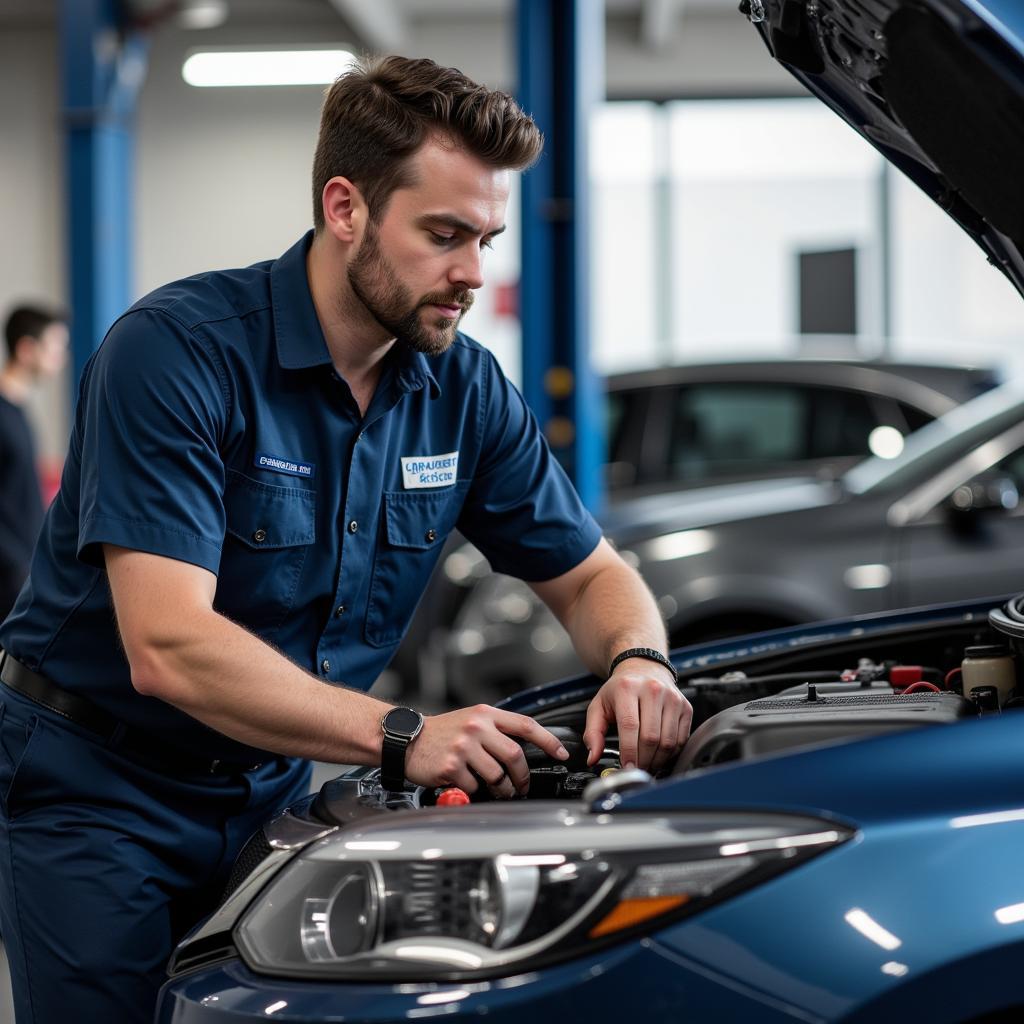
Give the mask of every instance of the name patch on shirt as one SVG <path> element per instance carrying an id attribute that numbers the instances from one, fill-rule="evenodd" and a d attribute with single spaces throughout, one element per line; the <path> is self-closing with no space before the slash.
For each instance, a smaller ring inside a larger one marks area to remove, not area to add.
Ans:
<path id="1" fill-rule="evenodd" d="M 454 485 L 456 483 L 459 451 L 439 455 L 401 457 L 403 479 L 403 486 L 407 489 L 429 488 Z"/>
<path id="2" fill-rule="evenodd" d="M 256 457 L 254 463 L 256 467 L 263 469 L 304 478 L 313 478 L 315 471 L 315 465 L 264 453 L 259 453 Z"/>

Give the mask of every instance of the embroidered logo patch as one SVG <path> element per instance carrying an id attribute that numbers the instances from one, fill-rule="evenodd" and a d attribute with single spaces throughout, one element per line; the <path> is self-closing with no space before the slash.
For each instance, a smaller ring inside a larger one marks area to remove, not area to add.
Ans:
<path id="1" fill-rule="evenodd" d="M 441 455 L 401 457 L 403 485 L 406 489 L 428 488 L 452 485 L 456 482 L 459 452 L 457 451 Z"/>
<path id="2" fill-rule="evenodd" d="M 271 455 L 260 452 L 255 458 L 254 465 L 259 468 L 304 478 L 313 478 L 315 471 L 315 465 Z"/>

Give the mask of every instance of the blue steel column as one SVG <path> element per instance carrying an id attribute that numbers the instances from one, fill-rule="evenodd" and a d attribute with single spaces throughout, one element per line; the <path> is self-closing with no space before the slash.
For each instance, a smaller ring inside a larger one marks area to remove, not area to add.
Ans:
<path id="1" fill-rule="evenodd" d="M 537 121 L 546 138 L 545 153 L 538 165 L 524 175 L 522 185 L 522 266 L 520 291 L 523 391 L 544 429 L 554 453 L 568 472 L 585 503 L 593 512 L 600 512 L 604 495 L 605 428 L 602 389 L 589 363 L 590 279 L 588 159 L 589 119 L 593 105 L 604 97 L 604 3 L 599 0 L 518 0 L 519 102 Z"/>
<path id="2" fill-rule="evenodd" d="M 72 319 L 72 354 L 75 379 L 113 321 L 131 303 L 133 294 L 132 210 L 134 193 L 134 111 L 146 69 L 147 45 L 139 35 L 124 31 L 117 0 L 61 0 L 61 35 L 66 151 L 67 246 L 69 265 L 69 288 Z"/>

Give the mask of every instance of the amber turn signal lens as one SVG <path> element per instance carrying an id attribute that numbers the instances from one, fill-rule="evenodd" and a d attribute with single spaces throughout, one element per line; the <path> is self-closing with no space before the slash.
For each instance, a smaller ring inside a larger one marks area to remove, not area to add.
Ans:
<path id="1" fill-rule="evenodd" d="M 631 898 L 623 900 L 605 917 L 589 931 L 590 938 L 599 938 L 629 928 L 674 909 L 688 902 L 691 897 L 684 894 L 672 896 Z"/>

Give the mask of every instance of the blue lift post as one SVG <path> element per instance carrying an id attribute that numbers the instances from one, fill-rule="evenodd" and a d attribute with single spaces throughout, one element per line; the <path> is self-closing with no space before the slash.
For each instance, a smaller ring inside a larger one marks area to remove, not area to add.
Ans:
<path id="1" fill-rule="evenodd" d="M 594 105 L 604 96 L 604 3 L 600 0 L 520 0 L 517 6 L 519 102 L 535 119 L 546 137 L 545 151 L 540 163 L 522 177 L 522 235 L 520 301 L 522 332 L 522 371 L 524 395 L 542 425 L 552 449 L 592 513 L 600 513 L 604 500 L 605 424 L 602 390 L 589 359 L 590 309 L 590 252 L 588 227 L 589 119 Z"/>
<path id="2" fill-rule="evenodd" d="M 66 188 L 72 355 L 75 381 L 112 322 L 133 300 L 132 269 L 133 265 L 132 210 L 134 191 L 134 112 L 147 66 L 147 44 L 140 34 L 125 29 L 118 0 L 62 0 L 60 16 L 66 149 Z"/>

